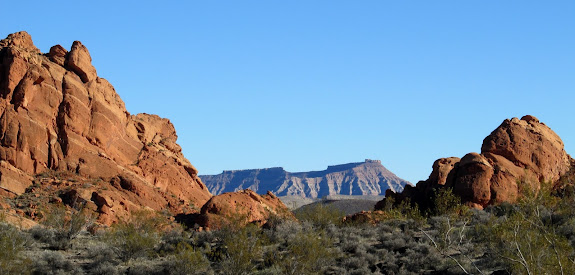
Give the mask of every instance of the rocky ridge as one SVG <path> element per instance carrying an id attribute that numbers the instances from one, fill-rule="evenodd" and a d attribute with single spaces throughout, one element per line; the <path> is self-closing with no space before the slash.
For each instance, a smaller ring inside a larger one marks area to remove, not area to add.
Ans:
<path id="1" fill-rule="evenodd" d="M 103 186 L 81 187 L 70 184 L 66 188 L 70 190 L 76 190 L 73 201 L 82 201 L 97 213 L 101 222 L 109 224 L 127 213 L 132 208 L 144 206 L 157 210 L 166 208 L 173 212 L 182 212 L 184 208 L 198 209 L 212 196 L 197 175 L 197 171 L 183 155 L 180 146 L 176 143 L 177 135 L 169 120 L 146 114 L 130 115 L 111 84 L 99 77 L 91 62 L 91 57 L 86 47 L 79 41 L 74 42 L 69 52 L 60 45 L 53 46 L 48 54 L 42 54 L 34 45 L 30 36 L 25 31 L 10 35 L 0 43 L 0 188 L 12 196 L 22 195 L 34 184 L 41 185 L 38 176 L 51 171 L 68 172 L 86 179 L 97 179 L 107 183 Z"/>
<path id="2" fill-rule="evenodd" d="M 331 195 L 377 195 L 384 194 L 387 189 L 400 193 L 408 182 L 398 177 L 387 169 L 377 160 L 366 160 L 362 162 L 330 166 L 326 170 L 320 171 L 290 173 L 281 168 L 274 168 L 245 170 L 225 171 L 218 175 L 199 175 L 202 180 L 213 194 L 218 194 L 246 189 L 250 189 L 258 193 L 263 193 L 271 191 L 278 196 L 299 196 L 313 198 L 323 197 Z"/>
<path id="3" fill-rule="evenodd" d="M 481 149 L 481 153 L 470 153 L 460 158 L 454 157 L 437 159 L 434 163 L 432 172 L 427 180 L 418 182 L 415 187 L 407 186 L 402 193 L 387 192 L 385 197 L 394 197 L 397 202 L 407 198 L 425 207 L 435 189 L 443 187 L 452 188 L 454 193 L 460 197 L 464 203 L 470 206 L 481 209 L 489 205 L 505 202 L 515 202 L 523 192 L 539 190 L 542 181 L 556 183 L 571 167 L 572 159 L 566 152 L 562 141 L 559 136 L 543 123 L 533 116 L 527 115 L 520 119 L 516 118 L 507 119 L 488 136 L 484 139 Z M 376 205 L 376 209 L 383 209 L 385 203 L 382 201 Z"/>
<path id="4" fill-rule="evenodd" d="M 81 206 L 97 215 L 99 223 L 109 225 L 127 216 L 132 210 L 144 208 L 160 211 L 166 210 L 172 214 L 199 213 L 202 206 L 213 197 L 198 176 L 198 172 L 184 156 L 177 140 L 175 128 L 169 120 L 156 115 L 142 114 L 132 115 L 126 109 L 123 102 L 110 83 L 97 75 L 96 69 L 92 66 L 90 53 L 81 42 L 75 41 L 69 51 L 59 45 L 54 46 L 44 55 L 35 47 L 29 33 L 17 32 L 0 41 L 0 197 L 4 199 L 0 204 L 10 216 L 14 214 L 35 219 L 39 211 L 49 205 Z M 260 204 L 258 200 L 251 200 L 252 204 Z"/>

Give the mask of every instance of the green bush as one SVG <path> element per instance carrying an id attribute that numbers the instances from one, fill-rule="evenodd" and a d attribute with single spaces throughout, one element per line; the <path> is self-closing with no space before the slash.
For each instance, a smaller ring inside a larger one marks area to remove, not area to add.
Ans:
<path id="1" fill-rule="evenodd" d="M 462 205 L 460 197 L 454 194 L 452 188 L 438 188 L 434 190 L 432 198 L 432 206 L 430 216 L 453 215 L 463 215 L 467 214 L 467 210 L 468 208 Z"/>
<path id="2" fill-rule="evenodd" d="M 395 204 L 394 198 L 386 198 L 385 203 L 384 211 L 389 215 L 390 219 L 403 220 L 411 220 L 415 221 L 419 224 L 425 223 L 425 217 L 421 213 L 419 208 L 417 204 L 412 204 L 410 198 L 403 199 L 399 204 Z"/>
<path id="3" fill-rule="evenodd" d="M 91 243 L 87 248 L 88 256 L 91 262 L 86 266 L 88 270 L 88 274 L 109 275 L 119 274 L 121 272 L 116 268 L 119 262 L 115 253 L 113 249 L 106 244 L 99 242 Z"/>
<path id="4" fill-rule="evenodd" d="M 335 263 L 335 260 L 338 256 L 334 249 L 332 240 L 322 231 L 311 230 L 298 232 L 292 240 L 288 242 L 286 252 L 279 263 L 279 265 L 286 274 L 318 274 L 328 267 Z"/>
<path id="5" fill-rule="evenodd" d="M 70 260 L 64 257 L 61 252 L 57 251 L 44 251 L 38 259 L 34 263 L 34 269 L 33 274 L 71 274 L 81 274 L 83 273 L 80 267 Z"/>
<path id="6" fill-rule="evenodd" d="M 116 224 L 102 236 L 103 241 L 110 246 L 121 260 L 126 261 L 136 258 L 145 257 L 150 257 L 156 255 L 154 248 L 159 244 L 160 238 L 160 233 L 166 228 L 167 224 L 166 219 L 151 211 L 142 210 L 133 212 L 129 220 L 120 222 Z"/>
<path id="7" fill-rule="evenodd" d="M 192 275 L 199 274 L 214 274 L 209 261 L 203 253 L 198 249 L 193 248 L 190 244 L 180 243 L 177 247 L 176 252 L 173 257 L 174 259 L 170 261 L 171 264 L 169 269 L 171 274 L 180 275 L 184 275 L 188 274 Z"/>
<path id="8" fill-rule="evenodd" d="M 539 190 L 526 188 L 533 185 L 521 184 L 525 187 L 519 200 L 513 207 L 511 211 L 506 211 L 499 213 L 501 216 L 484 229 L 485 235 L 483 241 L 489 244 L 490 252 L 489 256 L 500 260 L 508 271 L 515 273 L 542 274 L 575 274 L 575 250 L 568 240 L 573 214 L 571 199 L 567 197 L 560 199 L 551 193 L 550 183 L 542 182 Z"/>
<path id="9" fill-rule="evenodd" d="M 44 212 L 44 216 L 41 221 L 42 226 L 37 226 L 31 229 L 30 232 L 34 238 L 48 244 L 49 248 L 53 249 L 62 250 L 67 249 L 70 245 L 72 240 L 76 238 L 81 231 L 84 230 L 93 223 L 94 219 L 91 215 L 86 214 L 83 208 L 78 209 L 74 208 L 69 209 L 64 206 L 56 206 Z"/>
<path id="10" fill-rule="evenodd" d="M 255 269 L 257 261 L 262 259 L 262 247 L 263 237 L 261 229 L 253 225 L 248 225 L 236 231 L 224 231 L 223 240 L 223 260 L 220 264 L 220 269 L 226 274 L 250 274 Z"/>
<path id="11" fill-rule="evenodd" d="M 490 240 L 491 244 L 492 256 L 502 258 L 511 272 L 515 273 L 544 274 L 574 274 L 575 268 L 573 261 L 574 250 L 565 237 L 555 233 L 552 228 L 543 225 L 537 221 L 519 214 L 516 214 L 505 218 L 499 223 L 489 228 L 489 233 L 493 235 Z"/>
<path id="12" fill-rule="evenodd" d="M 22 253 L 25 249 L 29 241 L 27 236 L 17 228 L 9 224 L 0 221 L 0 274 L 26 274 L 29 267 L 31 261 L 23 256 Z"/>

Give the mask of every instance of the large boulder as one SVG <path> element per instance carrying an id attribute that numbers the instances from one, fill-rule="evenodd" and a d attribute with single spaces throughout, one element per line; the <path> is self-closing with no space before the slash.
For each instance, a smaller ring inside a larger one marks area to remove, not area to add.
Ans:
<path id="1" fill-rule="evenodd" d="M 488 205 L 504 202 L 515 202 L 523 192 L 529 190 L 538 191 L 542 181 L 555 182 L 568 172 L 571 166 L 572 159 L 566 152 L 562 141 L 559 136 L 543 123 L 533 116 L 527 115 L 520 119 L 516 118 L 506 120 L 488 136 L 484 140 L 481 149 L 481 153 L 470 153 L 461 158 L 443 158 L 436 161 L 433 165 L 433 170 L 428 179 L 418 183 L 416 187 L 408 188 L 402 193 L 398 194 L 389 191 L 388 197 L 394 197 L 397 202 L 409 198 L 426 207 L 430 205 L 429 199 L 436 188 L 452 188 L 454 193 L 460 196 L 463 202 L 472 207 L 483 208 Z M 377 204 L 376 209 L 380 208 L 385 204 L 382 202 Z"/>
<path id="2" fill-rule="evenodd" d="M 506 120 L 484 140 L 481 149 L 482 154 L 498 155 L 503 157 L 508 160 L 516 166 L 527 170 L 533 172 L 539 181 L 555 181 L 569 169 L 570 165 L 570 156 L 565 152 L 563 143 L 559 136 L 543 123 L 533 116 L 527 115 L 520 119 L 514 118 L 510 120 Z"/>
<path id="3" fill-rule="evenodd" d="M 218 229 L 227 226 L 243 226 L 250 223 L 259 225 L 263 225 L 272 217 L 276 217 L 284 219 L 295 219 L 293 213 L 282 203 L 280 199 L 270 192 L 264 195 L 260 195 L 249 189 L 236 192 L 224 193 L 213 197 L 202 207 L 200 215 L 196 220 L 199 226 L 208 229 Z"/>
<path id="4" fill-rule="evenodd" d="M 160 211 L 166 209 L 174 214 L 185 212 L 197 212 L 212 196 L 197 175 L 197 171 L 183 155 L 180 146 L 176 143 L 177 137 L 174 127 L 169 120 L 146 114 L 130 115 L 112 85 L 103 78 L 98 77 L 87 48 L 78 41 L 74 42 L 69 51 L 58 45 L 51 48 L 49 54 L 41 54 L 25 31 L 10 35 L 0 42 L 0 187 L 6 193 L 18 196 L 30 191 L 33 183 L 40 184 L 44 182 L 39 175 L 50 173 L 70 173 L 91 184 L 71 184 L 65 188 L 77 189 L 77 197 L 84 201 L 93 203 L 101 222 L 109 224 L 128 214 L 132 209 L 145 207 Z M 52 182 L 61 180 L 53 177 Z"/>

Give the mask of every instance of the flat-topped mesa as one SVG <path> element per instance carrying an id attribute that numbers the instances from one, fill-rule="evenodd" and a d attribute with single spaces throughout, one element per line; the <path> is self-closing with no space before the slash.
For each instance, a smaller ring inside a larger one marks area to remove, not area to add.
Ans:
<path id="1" fill-rule="evenodd" d="M 127 214 L 132 209 L 147 207 L 157 210 L 168 209 L 173 213 L 196 211 L 212 196 L 197 175 L 197 171 L 182 154 L 174 127 L 168 119 L 146 114 L 131 115 L 112 85 L 98 76 L 87 48 L 80 41 L 75 41 L 69 51 L 59 45 L 53 46 L 48 54 L 41 54 L 25 31 L 10 35 L 0 42 L 0 188 L 9 194 L 18 195 L 26 193 L 33 182 L 37 182 L 39 174 L 53 171 L 70 173 L 86 179 L 97 179 L 99 183 L 89 186 L 73 185 L 68 187 L 77 190 L 78 199 L 91 206 L 98 214 L 101 222 L 108 224 Z"/>
<path id="2" fill-rule="evenodd" d="M 242 169 L 236 170 L 223 170 L 222 174 L 230 174 L 240 172 L 242 172 L 254 170 L 264 171 L 277 172 L 285 172 L 285 169 L 282 167 L 272 167 L 268 168 L 253 169 L 243 170 Z"/>
<path id="3" fill-rule="evenodd" d="M 253 169 L 245 170 L 225 171 L 218 175 L 204 175 L 200 176 L 213 194 L 218 194 L 246 189 L 250 189 L 262 194 L 267 191 L 271 191 L 280 196 L 298 196 L 316 198 L 331 195 L 381 195 L 388 189 L 400 192 L 408 182 L 398 177 L 383 166 L 379 160 L 368 160 L 364 162 L 358 162 L 328 166 L 327 170 L 303 172 L 288 172 L 281 168 Z"/>
<path id="4" fill-rule="evenodd" d="M 483 208 L 488 205 L 504 202 L 515 202 L 521 194 L 522 190 L 532 189 L 538 190 L 542 181 L 555 182 L 571 168 L 572 159 L 566 152 L 562 141 L 559 136 L 548 127 L 533 116 L 527 115 L 520 119 L 516 118 L 507 119 L 488 136 L 484 140 L 481 149 L 481 153 L 469 153 L 460 159 L 455 157 L 438 159 L 433 165 L 433 170 L 429 177 L 426 181 L 420 181 L 416 187 L 406 187 L 402 194 L 395 194 L 391 192 L 385 196 L 393 196 L 398 201 L 408 198 L 417 202 L 425 208 L 428 204 L 428 199 L 435 188 L 447 187 L 452 188 L 454 193 L 460 196 L 465 204 L 478 208 Z M 381 209 L 384 205 L 382 201 L 375 209 Z"/>

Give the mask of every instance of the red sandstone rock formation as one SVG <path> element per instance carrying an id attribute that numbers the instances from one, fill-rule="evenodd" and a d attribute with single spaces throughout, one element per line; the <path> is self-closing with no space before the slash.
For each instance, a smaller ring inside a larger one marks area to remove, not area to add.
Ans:
<path id="1" fill-rule="evenodd" d="M 461 158 L 443 158 L 436 161 L 433 166 L 433 170 L 428 180 L 419 182 L 416 187 L 407 186 L 402 194 L 389 193 L 385 196 L 392 196 L 399 200 L 408 198 L 425 206 L 434 188 L 441 186 L 453 188 L 454 193 L 461 196 L 463 202 L 479 209 L 491 204 L 516 201 L 522 190 L 531 189 L 539 190 L 540 182 L 545 181 L 555 182 L 570 169 L 572 158 L 565 152 L 563 143 L 557 134 L 535 117 L 527 115 L 520 119 L 516 118 L 506 120 L 488 136 L 484 139 L 480 154 L 476 153 L 470 153 Z M 384 204 L 380 202 L 375 209 L 380 209 Z"/>
<path id="2" fill-rule="evenodd" d="M 202 207 L 200 215 L 196 221 L 201 227 L 212 229 L 217 229 L 227 225 L 238 226 L 242 226 L 251 223 L 261 225 L 265 224 L 268 219 L 273 216 L 281 218 L 295 219 L 292 212 L 274 195 L 270 191 L 265 195 L 260 195 L 249 189 L 241 191 L 221 194 L 213 197 Z"/>
<path id="3" fill-rule="evenodd" d="M 177 135 L 169 120 L 146 114 L 130 115 L 111 84 L 103 78 L 98 77 L 87 48 L 78 41 L 74 42 L 69 52 L 60 45 L 53 46 L 48 54 L 43 54 L 35 47 L 30 36 L 25 31 L 10 35 L 0 42 L 0 187 L 4 196 L 17 196 L 29 191 L 34 181 L 40 179 L 34 175 L 51 171 L 68 172 L 94 183 L 89 186 L 85 184 L 72 184 L 66 187 L 74 192 L 75 200 L 82 200 L 97 212 L 102 223 L 110 224 L 128 213 L 131 209 L 145 207 L 157 210 L 168 209 L 173 213 L 195 212 L 212 197 L 197 175 L 197 171 L 183 155 L 180 146 L 176 143 Z"/>

